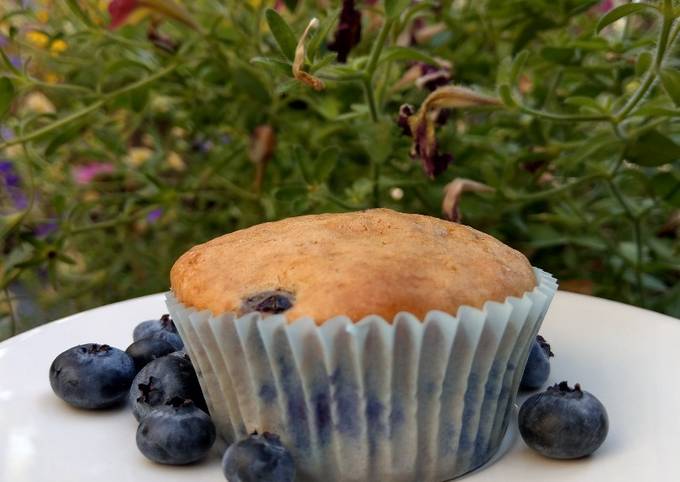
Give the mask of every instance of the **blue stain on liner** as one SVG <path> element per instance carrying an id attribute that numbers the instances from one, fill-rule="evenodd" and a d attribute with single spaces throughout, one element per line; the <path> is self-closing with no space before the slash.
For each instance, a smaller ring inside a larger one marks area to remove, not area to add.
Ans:
<path id="1" fill-rule="evenodd" d="M 286 425 L 288 429 L 288 437 L 298 453 L 303 453 L 310 448 L 310 438 L 308 414 L 305 400 L 305 396 L 293 353 L 289 342 L 285 327 L 281 325 L 273 334 L 270 356 L 272 360 L 279 392 L 286 411 Z"/>

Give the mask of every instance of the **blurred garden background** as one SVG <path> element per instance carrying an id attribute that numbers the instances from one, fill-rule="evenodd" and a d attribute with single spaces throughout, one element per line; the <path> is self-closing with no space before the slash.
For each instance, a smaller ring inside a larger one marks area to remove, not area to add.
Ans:
<path id="1" fill-rule="evenodd" d="M 610 298 L 680 317 L 680 74 L 678 70 L 679 1 L 634 2 L 587 0 L 292 0 L 282 1 L 250 0 L 0 0 L 0 250 L 0 340 L 55 318 L 102 304 L 166 290 L 171 263 L 191 245 L 251 224 L 307 213 L 354 210 L 377 206 L 444 217 L 486 231 L 525 253 L 533 263 L 556 274 L 563 289 Z"/>

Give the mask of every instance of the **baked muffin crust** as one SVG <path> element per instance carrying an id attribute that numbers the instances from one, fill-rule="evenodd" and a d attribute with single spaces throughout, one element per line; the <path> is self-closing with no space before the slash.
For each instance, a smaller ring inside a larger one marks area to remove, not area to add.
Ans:
<path id="1" fill-rule="evenodd" d="M 284 313 L 290 321 L 306 316 L 320 324 L 334 316 L 345 315 L 355 322 L 370 314 L 376 314 L 390 322 L 398 312 L 407 311 L 422 319 L 428 311 L 436 309 L 455 314 L 460 304 L 481 308 L 486 300 L 504 301 L 507 296 L 520 296 L 536 287 L 536 277 L 526 257 L 490 236 L 466 226 L 427 216 L 401 213 L 386 209 L 373 209 L 360 212 L 301 216 L 258 225 L 222 236 L 192 248 L 178 259 L 171 271 L 171 287 L 176 298 L 188 307 L 214 313 L 260 311 L 264 313 Z"/>

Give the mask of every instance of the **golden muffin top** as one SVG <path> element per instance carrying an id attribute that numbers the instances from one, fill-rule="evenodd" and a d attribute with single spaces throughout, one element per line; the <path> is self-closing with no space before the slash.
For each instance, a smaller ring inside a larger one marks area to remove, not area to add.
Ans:
<path id="1" fill-rule="evenodd" d="M 176 298 L 185 305 L 200 310 L 209 310 L 214 314 L 233 312 L 240 315 L 253 311 L 269 314 L 284 313 L 290 321 L 303 317 L 311 317 L 319 324 L 335 316 L 344 315 L 356 322 L 373 313 L 390 322 L 401 311 L 409 312 L 422 319 L 429 310 L 439 310 L 455 314 L 459 306 L 466 305 L 481 308 L 486 300 L 504 301 L 507 296 L 520 296 L 536 287 L 536 277 L 525 256 L 490 236 L 466 226 L 427 216 L 400 213 L 387 209 L 373 209 L 359 212 L 301 216 L 258 225 L 222 236 L 192 248 L 178 259 L 171 270 L 171 287 Z"/>

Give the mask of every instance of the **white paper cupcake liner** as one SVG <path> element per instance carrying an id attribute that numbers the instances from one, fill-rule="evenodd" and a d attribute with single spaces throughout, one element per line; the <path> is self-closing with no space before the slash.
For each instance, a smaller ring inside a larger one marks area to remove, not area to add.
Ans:
<path id="1" fill-rule="evenodd" d="M 289 323 L 284 314 L 263 318 L 255 312 L 238 318 L 230 312 L 218 316 L 186 307 L 170 293 L 166 296 L 168 308 L 195 366 L 212 417 L 221 436 L 228 444 L 255 431 L 277 433 L 294 456 L 300 481 L 349 482 L 420 482 L 449 480 L 481 466 L 493 456 L 502 441 L 531 344 L 557 288 L 556 280 L 549 274 L 534 267 L 538 285 L 520 298 L 508 297 L 503 303 L 488 301 L 481 310 L 467 306 L 460 307 L 456 315 L 431 310 L 422 321 L 408 313 L 399 313 L 391 324 L 378 316 L 369 316 L 356 323 L 341 315 L 318 325 L 307 317 Z"/>

